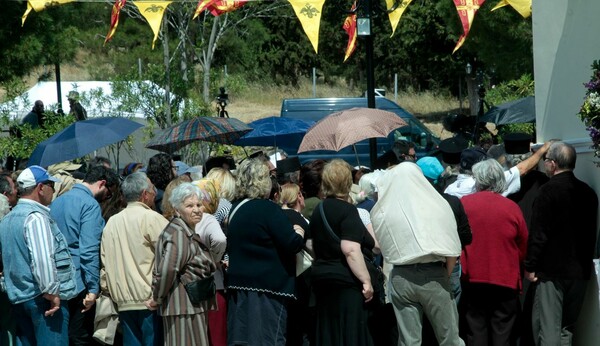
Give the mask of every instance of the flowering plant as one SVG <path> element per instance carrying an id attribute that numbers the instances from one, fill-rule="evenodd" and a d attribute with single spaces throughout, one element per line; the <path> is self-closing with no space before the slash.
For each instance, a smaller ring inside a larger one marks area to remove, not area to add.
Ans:
<path id="1" fill-rule="evenodd" d="M 600 61 L 597 60 L 593 62 L 592 67 L 593 73 L 590 81 L 584 84 L 587 90 L 583 105 L 582 105 L 578 114 L 579 117 L 586 126 L 593 143 L 592 147 L 595 157 L 600 157 Z"/>

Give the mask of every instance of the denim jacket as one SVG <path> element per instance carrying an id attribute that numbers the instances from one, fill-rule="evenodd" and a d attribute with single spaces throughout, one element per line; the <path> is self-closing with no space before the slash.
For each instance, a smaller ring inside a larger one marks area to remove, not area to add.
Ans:
<path id="1" fill-rule="evenodd" d="M 75 277 L 75 269 L 64 237 L 55 223 L 50 217 L 48 210 L 37 204 L 20 202 L 13 209 L 9 214 L 4 217 L 0 223 L 0 250 L 4 268 L 4 285 L 11 303 L 16 304 L 30 300 L 42 294 L 31 268 L 33 264 L 29 250 L 24 235 L 25 231 L 24 224 L 28 216 L 33 213 L 42 213 L 49 221 L 54 242 L 53 257 L 60 286 L 59 295 L 61 299 L 71 299 L 77 295 Z"/>

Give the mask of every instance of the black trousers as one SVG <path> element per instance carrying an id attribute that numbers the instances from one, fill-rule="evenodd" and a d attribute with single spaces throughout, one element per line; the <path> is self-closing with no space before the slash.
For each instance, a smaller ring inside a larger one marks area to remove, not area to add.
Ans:
<path id="1" fill-rule="evenodd" d="M 82 313 L 83 307 L 83 300 L 87 293 L 86 289 L 76 296 L 68 301 L 69 319 L 69 346 L 90 345 L 101 345 L 93 340 L 94 326 L 94 322 L 96 307 L 95 303 L 88 311 Z"/>
<path id="2" fill-rule="evenodd" d="M 487 284 L 469 283 L 465 289 L 465 293 L 464 298 L 467 304 L 466 319 L 468 326 L 467 345 L 480 346 L 492 345 L 496 346 L 515 345 L 515 340 L 514 327 L 520 312 L 520 303 L 518 297 L 518 291 L 510 288 Z"/>

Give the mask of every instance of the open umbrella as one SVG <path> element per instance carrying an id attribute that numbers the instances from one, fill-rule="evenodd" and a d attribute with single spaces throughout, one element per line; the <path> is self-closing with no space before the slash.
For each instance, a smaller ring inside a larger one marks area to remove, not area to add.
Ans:
<path id="1" fill-rule="evenodd" d="M 527 97 L 505 103 L 493 107 L 478 120 L 481 122 L 487 122 L 494 123 L 497 125 L 501 125 L 515 123 L 524 123 L 535 122 L 535 100 L 534 96 Z"/>
<path id="2" fill-rule="evenodd" d="M 298 153 L 315 150 L 327 150 L 338 151 L 345 147 L 352 145 L 364 139 L 382 137 L 387 137 L 390 132 L 396 129 L 407 125 L 406 121 L 394 113 L 377 109 L 365 108 L 352 108 L 350 109 L 333 113 L 320 120 L 308 130 L 298 150 Z"/>
<path id="3" fill-rule="evenodd" d="M 304 135 L 314 122 L 310 121 L 306 121 L 299 119 L 275 116 L 271 116 L 263 119 L 256 120 L 248 124 L 253 130 L 237 140 L 234 144 L 240 146 L 272 146 L 286 148 L 293 147 L 295 150 L 301 142 Z"/>
<path id="4" fill-rule="evenodd" d="M 81 121 L 75 122 L 46 140 L 38 144 L 28 161 L 28 165 L 35 165 L 46 166 L 57 163 L 82 157 L 96 150 L 106 146 L 123 140 L 132 133 L 143 125 L 131 120 L 120 117 L 102 117 Z"/>
<path id="5" fill-rule="evenodd" d="M 243 135 L 253 130 L 240 120 L 233 118 L 207 117 L 197 117 L 183 122 L 163 130 L 156 135 L 145 147 L 171 153 L 195 141 L 205 141 L 223 144 L 232 144 Z"/>

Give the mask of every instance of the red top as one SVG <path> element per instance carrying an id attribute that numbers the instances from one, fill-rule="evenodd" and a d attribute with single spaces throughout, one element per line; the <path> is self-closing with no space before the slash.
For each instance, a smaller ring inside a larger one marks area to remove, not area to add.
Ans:
<path id="1" fill-rule="evenodd" d="M 466 196 L 461 199 L 470 224 L 473 236 L 472 244 L 466 246 L 462 253 L 461 260 L 462 269 L 465 279 L 472 283 L 486 283 L 521 290 L 521 281 L 522 275 L 520 269 L 526 254 L 528 233 L 526 224 L 521 210 L 516 203 L 499 194 L 488 191 L 483 191 Z"/>

